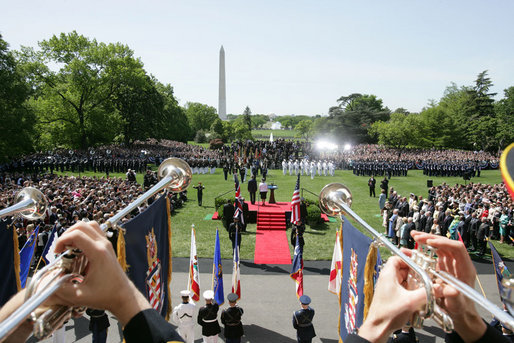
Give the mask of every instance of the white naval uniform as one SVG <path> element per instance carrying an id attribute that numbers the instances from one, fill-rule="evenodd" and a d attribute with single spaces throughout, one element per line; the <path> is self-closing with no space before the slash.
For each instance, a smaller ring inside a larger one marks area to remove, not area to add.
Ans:
<path id="1" fill-rule="evenodd" d="M 194 317 L 194 313 L 196 305 L 193 303 L 189 302 L 187 303 L 182 303 L 176 306 L 173 310 L 172 315 L 172 319 L 175 324 L 178 325 L 178 332 L 183 339 L 187 343 L 194 343 L 194 328 L 195 322 Z"/>
<path id="2" fill-rule="evenodd" d="M 290 159 L 288 163 L 289 175 L 292 175 L 293 165 L 293 163 L 291 161 Z"/>
<path id="3" fill-rule="evenodd" d="M 314 162 L 311 162 L 310 171 L 311 179 L 315 179 L 314 178 L 316 171 L 316 167 Z"/>
<path id="4" fill-rule="evenodd" d="M 287 164 L 285 160 L 283 160 L 282 163 L 283 175 L 286 175 L 287 168 Z"/>

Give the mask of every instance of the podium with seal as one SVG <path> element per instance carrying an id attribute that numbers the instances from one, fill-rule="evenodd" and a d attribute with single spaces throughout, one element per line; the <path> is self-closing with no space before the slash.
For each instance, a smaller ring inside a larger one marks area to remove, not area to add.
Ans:
<path id="1" fill-rule="evenodd" d="M 275 189 L 278 189 L 278 186 L 272 184 L 268 186 L 268 188 L 270 191 L 270 195 L 268 203 L 273 204 L 277 203 L 276 202 L 275 197 L 275 192 L 274 194 Z"/>

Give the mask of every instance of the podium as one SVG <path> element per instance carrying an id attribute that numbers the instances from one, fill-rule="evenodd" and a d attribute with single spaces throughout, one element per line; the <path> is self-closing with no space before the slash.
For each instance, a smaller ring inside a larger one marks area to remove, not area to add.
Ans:
<path id="1" fill-rule="evenodd" d="M 275 189 L 278 189 L 278 186 L 274 185 L 269 185 L 268 188 L 270 191 L 269 203 L 271 204 L 275 204 L 276 203 L 275 198 L 275 192 L 274 194 Z"/>

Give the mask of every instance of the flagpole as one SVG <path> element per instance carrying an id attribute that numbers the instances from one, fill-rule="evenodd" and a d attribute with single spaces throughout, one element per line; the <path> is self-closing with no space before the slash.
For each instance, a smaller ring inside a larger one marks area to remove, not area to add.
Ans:
<path id="1" fill-rule="evenodd" d="M 189 270 L 189 274 L 187 290 L 191 290 L 191 281 L 192 277 L 191 260 L 192 242 L 193 233 L 194 229 L 194 224 L 192 224 L 191 231 L 192 229 L 191 234 L 190 251 L 190 255 Z"/>
<path id="2" fill-rule="evenodd" d="M 215 290 L 214 289 L 214 282 L 215 266 L 215 262 L 214 264 L 216 256 L 214 255 L 213 262 L 212 280 L 211 285 L 211 289 Z M 218 226 L 216 229 L 216 235 L 218 235 Z M 215 245 L 215 253 L 216 255 L 216 243 Z"/>
<path id="3" fill-rule="evenodd" d="M 479 278 L 478 273 L 476 276 L 476 280 L 477 280 L 480 287 L 482 293 L 485 299 L 486 298 L 487 298 L 481 282 Z"/>

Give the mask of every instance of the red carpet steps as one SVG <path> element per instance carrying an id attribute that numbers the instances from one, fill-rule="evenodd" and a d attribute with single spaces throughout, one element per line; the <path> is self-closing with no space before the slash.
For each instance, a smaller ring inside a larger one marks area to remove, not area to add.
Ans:
<path id="1" fill-rule="evenodd" d="M 255 250 L 254 263 L 259 264 L 291 264 L 291 257 L 289 247 L 289 243 L 286 230 L 285 213 L 290 211 L 290 203 L 279 203 L 275 204 L 268 204 L 265 206 L 249 205 L 254 208 L 249 208 L 250 211 L 257 210 L 257 228 Z"/>

